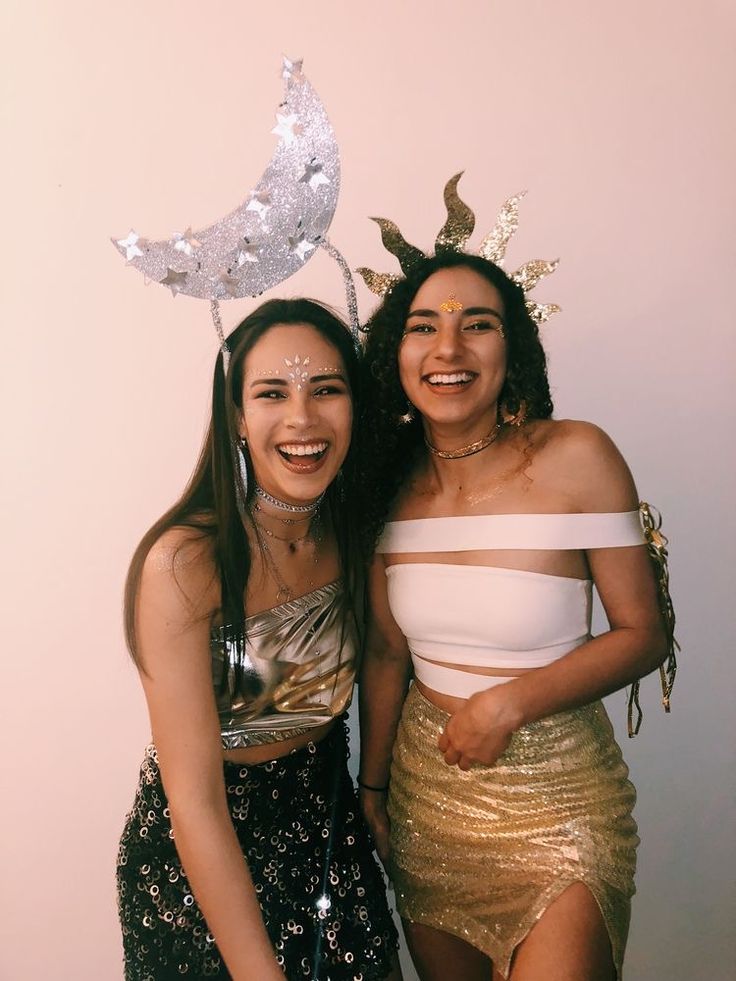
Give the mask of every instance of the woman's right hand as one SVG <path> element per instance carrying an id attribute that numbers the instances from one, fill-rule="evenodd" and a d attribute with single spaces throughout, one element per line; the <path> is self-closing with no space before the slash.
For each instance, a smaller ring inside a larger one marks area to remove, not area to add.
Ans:
<path id="1" fill-rule="evenodd" d="M 390 851 L 390 822 L 387 811 L 387 793 L 359 788 L 361 809 L 374 841 L 376 851 L 384 867 L 388 867 Z"/>

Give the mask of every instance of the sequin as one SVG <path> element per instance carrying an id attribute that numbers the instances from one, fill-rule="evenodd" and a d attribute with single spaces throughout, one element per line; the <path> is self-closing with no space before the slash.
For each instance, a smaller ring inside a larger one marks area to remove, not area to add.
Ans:
<path id="1" fill-rule="evenodd" d="M 249 766 L 225 762 L 225 782 L 233 823 L 250 870 L 271 941 L 288 978 L 306 977 L 313 981 L 377 981 L 388 976 L 398 937 L 386 904 L 384 886 L 346 767 L 347 750 L 344 724 L 340 721 L 325 739 L 271 763 Z M 198 979 L 229 979 L 215 942 L 194 899 L 175 849 L 169 820 L 163 814 L 164 795 L 155 749 L 149 746 L 143 763 L 137 794 L 120 842 L 117 871 L 119 912 L 122 930 L 126 981 L 156 981 L 185 975 Z M 322 833 L 329 821 L 335 832 L 327 845 Z M 314 971 L 315 949 L 319 949 L 318 970 Z M 330 862 L 325 870 L 325 852 L 330 849 Z M 141 839 L 142 826 L 151 833 Z M 245 799 L 247 815 L 241 815 Z"/>
<path id="2" fill-rule="evenodd" d="M 597 703 L 544 719 L 517 730 L 507 751 L 493 767 L 476 766 L 465 772 L 445 764 L 436 744 L 448 716 L 412 687 L 406 701 L 394 750 L 389 799 L 393 871 L 397 907 L 402 916 L 461 937 L 492 957 L 494 967 L 506 977 L 514 950 L 552 901 L 570 884 L 583 881 L 598 902 L 611 940 L 614 962 L 620 975 L 629 922 L 638 839 L 632 814 L 635 792 L 603 706 Z"/>

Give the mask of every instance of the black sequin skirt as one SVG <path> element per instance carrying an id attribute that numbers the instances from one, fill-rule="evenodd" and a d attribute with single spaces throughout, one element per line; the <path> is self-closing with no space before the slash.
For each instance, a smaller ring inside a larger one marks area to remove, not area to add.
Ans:
<path id="1" fill-rule="evenodd" d="M 265 924 L 278 960 L 289 981 L 376 981 L 387 977 L 399 941 L 386 902 L 384 885 L 346 766 L 347 744 L 344 723 L 339 722 L 325 739 L 272 762 L 246 766 L 224 762 L 224 773 L 231 817 L 259 898 Z M 168 981 L 174 979 L 231 978 L 193 896 L 175 847 L 168 809 L 154 747 L 149 747 L 142 765 L 139 786 L 122 835 L 117 864 L 118 906 L 122 930 L 126 981 Z"/>

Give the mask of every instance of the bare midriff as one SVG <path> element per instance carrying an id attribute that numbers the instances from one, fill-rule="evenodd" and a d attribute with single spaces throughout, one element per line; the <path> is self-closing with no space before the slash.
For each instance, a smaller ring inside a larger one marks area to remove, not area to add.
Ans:
<path id="1" fill-rule="evenodd" d="M 252 765 L 267 762 L 287 755 L 306 746 L 310 742 L 316 743 L 324 739 L 334 725 L 334 719 L 324 724 L 313 728 L 307 732 L 291 738 L 255 746 L 224 751 L 224 761 L 245 765 Z"/>
<path id="2" fill-rule="evenodd" d="M 534 668 L 518 669 L 505 669 L 488 666 L 470 666 L 460 665 L 424 658 L 430 663 L 455 670 L 491 677 L 516 677 L 537 669 Z M 463 706 L 468 699 L 436 691 L 416 679 L 414 683 L 422 694 L 430 701 L 438 707 L 449 714 L 453 714 Z"/>

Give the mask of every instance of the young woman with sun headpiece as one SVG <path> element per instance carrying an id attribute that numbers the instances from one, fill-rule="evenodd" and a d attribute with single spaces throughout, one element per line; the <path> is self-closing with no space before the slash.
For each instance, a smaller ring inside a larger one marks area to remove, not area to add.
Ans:
<path id="1" fill-rule="evenodd" d="M 556 264 L 528 263 L 512 279 L 498 265 L 516 223 L 517 198 L 511 199 L 477 257 L 461 251 L 473 227 L 472 213 L 456 196 L 457 177 L 446 188 L 449 217 L 430 259 L 406 244 L 392 223 L 382 222 L 384 241 L 403 263 L 403 279 L 362 271 L 369 285 L 387 295 L 369 323 L 364 375 L 371 388 L 361 423 L 361 485 L 368 540 L 377 544 L 370 582 L 372 614 L 361 679 L 361 799 L 379 851 L 392 876 L 409 946 L 421 980 L 603 981 L 620 977 L 634 884 L 637 829 L 632 815 L 635 793 L 600 699 L 659 667 L 671 649 L 671 624 L 664 621 L 632 476 L 617 449 L 603 432 L 589 423 L 555 420 L 537 324 L 555 309 L 525 302 L 524 291 Z M 609 622 L 609 631 L 593 639 L 590 633 L 591 586 L 598 591 Z M 671 660 L 665 680 L 667 698 L 675 668 Z"/>

